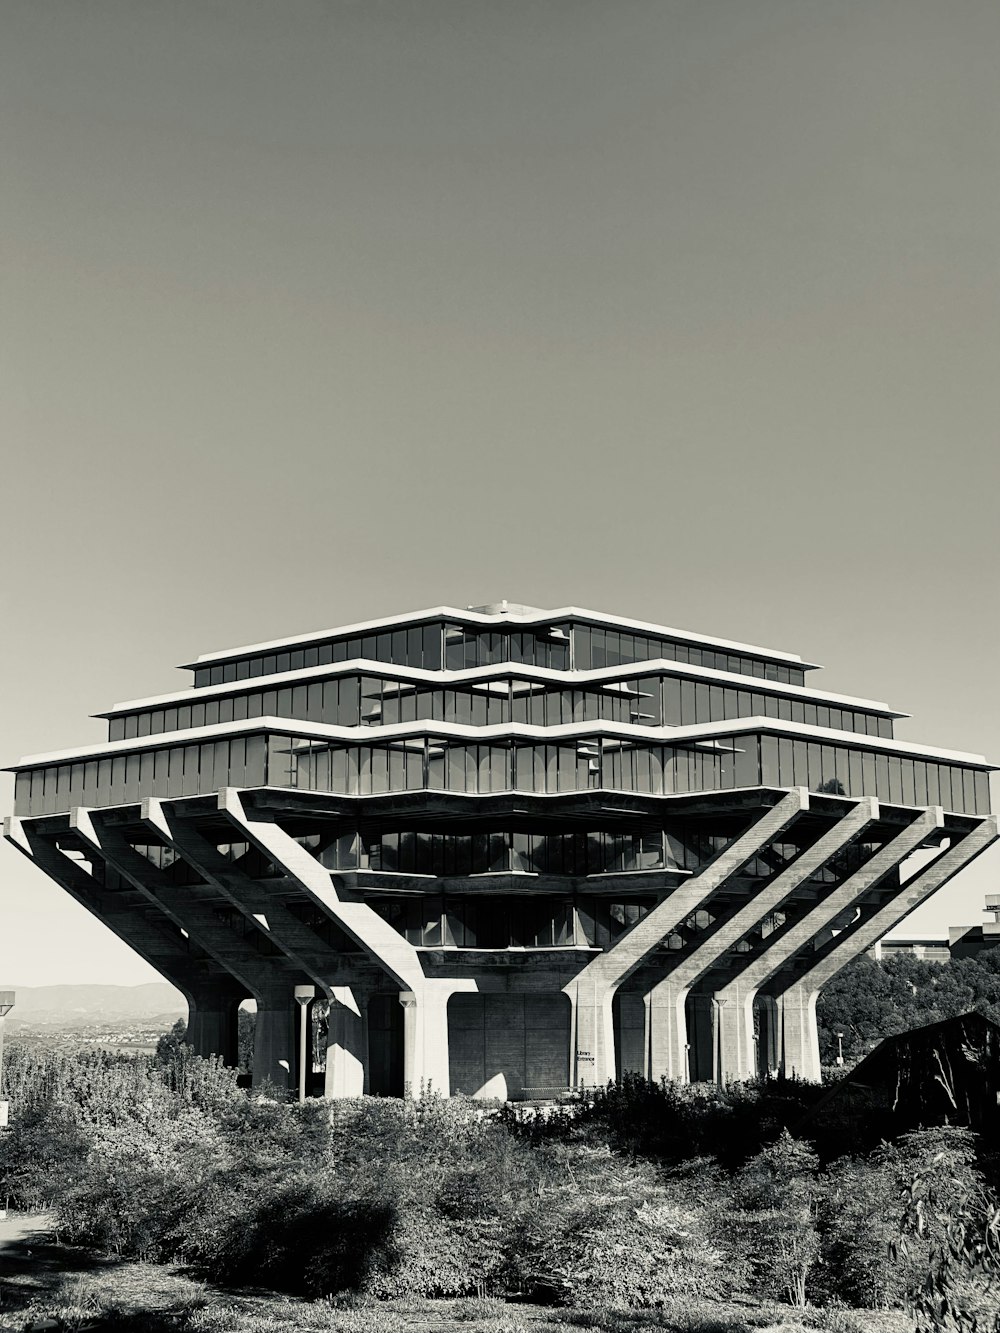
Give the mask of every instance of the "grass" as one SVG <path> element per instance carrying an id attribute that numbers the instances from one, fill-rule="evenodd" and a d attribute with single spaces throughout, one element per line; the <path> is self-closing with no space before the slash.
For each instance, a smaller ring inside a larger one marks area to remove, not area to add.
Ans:
<path id="1" fill-rule="evenodd" d="M 55 1244 L 44 1237 L 0 1251 L 0 1333 L 23 1333 L 39 1320 L 54 1319 L 60 1333 L 240 1333 L 570 1333 L 588 1329 L 600 1333 L 909 1333 L 913 1322 L 896 1312 L 802 1311 L 756 1303 L 720 1304 L 687 1297 L 657 1311 L 578 1311 L 509 1303 L 496 1298 L 367 1302 L 345 1297 L 310 1302 L 265 1291 L 227 1290 L 208 1285 L 177 1268 L 127 1261 Z"/>

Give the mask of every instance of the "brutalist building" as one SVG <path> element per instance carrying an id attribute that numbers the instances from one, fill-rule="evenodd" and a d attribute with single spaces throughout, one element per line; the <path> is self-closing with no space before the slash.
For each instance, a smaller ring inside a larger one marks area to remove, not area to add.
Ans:
<path id="1" fill-rule="evenodd" d="M 634 1071 L 653 1079 L 730 1081 L 770 1070 L 819 1078 L 815 1006 L 821 987 L 995 840 L 984 758 L 895 740 L 889 706 L 815 688 L 812 665 L 794 655 L 575 608 L 546 610 L 504 603 L 463 609 L 443 607 L 201 656 L 188 689 L 111 708 L 106 743 L 27 758 L 16 765 L 16 806 L 4 832 L 17 847 L 189 997 L 189 1038 L 199 1052 L 236 1060 L 237 1008 L 248 998 L 257 1003 L 253 1080 L 297 1081 L 296 988 L 313 986 L 325 1019 L 325 1073 L 309 1079 L 329 1096 L 436 1092 L 539 1099 Z"/>

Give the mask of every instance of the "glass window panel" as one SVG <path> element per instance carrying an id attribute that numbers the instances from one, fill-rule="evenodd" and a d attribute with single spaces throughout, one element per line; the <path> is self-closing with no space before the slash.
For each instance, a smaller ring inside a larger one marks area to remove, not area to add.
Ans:
<path id="1" fill-rule="evenodd" d="M 808 781 L 809 789 L 815 791 L 819 790 L 826 776 L 823 772 L 822 748 L 818 743 L 808 742 L 807 747 Z"/>
<path id="2" fill-rule="evenodd" d="M 988 814 L 990 809 L 990 799 L 988 774 L 977 770 L 974 774 L 974 788 L 975 814 Z"/>
<path id="3" fill-rule="evenodd" d="M 724 703 L 724 699 L 722 687 L 715 685 L 711 685 L 708 690 L 709 700 L 709 712 L 708 721 L 715 721 L 723 720 L 725 716 Z"/>
<path id="4" fill-rule="evenodd" d="M 915 786 L 913 768 L 913 761 L 908 758 L 899 760 L 902 783 L 902 800 L 904 804 L 911 806 L 915 804 Z"/>
<path id="5" fill-rule="evenodd" d="M 799 785 L 796 779 L 794 757 L 794 741 L 788 738 L 778 738 L 778 766 L 779 786 L 790 786 Z"/>
<path id="6" fill-rule="evenodd" d="M 574 624 L 570 629 L 574 665 L 577 670 L 589 670 L 592 666 L 591 639 L 591 632 L 588 626 Z"/>
<path id="7" fill-rule="evenodd" d="M 782 785 L 780 774 L 778 742 L 776 737 L 765 735 L 760 737 L 761 780 L 764 786 L 778 787 Z"/>
<path id="8" fill-rule="evenodd" d="M 847 794 L 850 789 L 850 779 L 849 752 L 847 748 L 842 746 L 834 746 L 833 751 L 834 771 L 838 794 L 840 793 Z"/>
<path id="9" fill-rule="evenodd" d="M 663 720 L 669 725 L 680 725 L 682 716 L 681 691 L 681 682 L 675 677 L 663 677 L 662 682 L 663 704 Z"/>

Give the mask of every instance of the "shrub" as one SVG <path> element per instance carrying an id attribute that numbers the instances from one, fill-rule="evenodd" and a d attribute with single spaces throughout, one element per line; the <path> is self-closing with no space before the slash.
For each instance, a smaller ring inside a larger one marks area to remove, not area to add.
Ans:
<path id="1" fill-rule="evenodd" d="M 585 1308 L 605 1308 L 609 1306 L 654 1307 L 670 1296 L 694 1288 L 706 1295 L 722 1295 L 730 1289 L 732 1277 L 719 1250 L 710 1244 L 699 1213 L 665 1187 L 649 1164 L 630 1163 L 604 1149 L 568 1144 L 550 1147 L 546 1159 L 547 1169 L 538 1194 L 523 1210 L 520 1236 L 513 1250 L 511 1280 L 537 1298 Z"/>
<path id="2" fill-rule="evenodd" d="M 14 1120 L 10 1130 L 0 1136 L 0 1193 L 15 1207 L 33 1211 L 52 1206 L 71 1186 L 84 1169 L 89 1149 L 88 1139 L 80 1128 L 71 1108 L 51 1098 L 29 1103 Z"/>
<path id="3" fill-rule="evenodd" d="M 716 1214 L 716 1227 L 725 1238 L 731 1251 L 750 1267 L 758 1294 L 784 1299 L 797 1308 L 805 1307 L 808 1280 L 819 1256 L 820 1240 L 815 1218 L 822 1189 L 817 1179 L 818 1159 L 809 1147 L 791 1137 L 786 1129 L 776 1143 L 752 1158 L 734 1178 L 731 1191 L 731 1206 Z"/>
<path id="4" fill-rule="evenodd" d="M 932 1155 L 925 1155 L 908 1183 L 898 1253 L 909 1258 L 911 1236 L 926 1253 L 925 1279 L 910 1292 L 910 1302 L 917 1318 L 918 1333 L 948 1328 L 956 1333 L 976 1333 L 1000 1329 L 1000 1203 L 972 1166 L 973 1140 L 968 1131 L 956 1130 L 908 1135 L 907 1147 L 938 1148 Z"/>
<path id="5" fill-rule="evenodd" d="M 817 1273 L 820 1292 L 827 1301 L 838 1300 L 855 1307 L 885 1308 L 902 1303 L 910 1281 L 907 1267 L 892 1257 L 891 1248 L 899 1233 L 899 1202 L 904 1176 L 898 1150 L 884 1147 L 865 1159 L 841 1159 L 827 1174 L 825 1193 L 819 1203 L 817 1222 L 820 1234 L 822 1263 Z"/>

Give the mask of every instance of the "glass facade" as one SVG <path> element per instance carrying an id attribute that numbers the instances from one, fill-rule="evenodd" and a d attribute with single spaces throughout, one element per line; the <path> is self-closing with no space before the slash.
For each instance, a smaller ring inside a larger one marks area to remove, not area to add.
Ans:
<path id="1" fill-rule="evenodd" d="M 758 732 L 671 745 L 597 735 L 549 743 L 523 740 L 476 742 L 433 736 L 360 744 L 347 744 L 271 732 L 192 744 L 155 747 L 131 753 L 72 763 L 42 765 L 17 773 L 16 808 L 19 815 L 65 812 L 75 805 L 114 806 L 153 796 L 184 796 L 211 792 L 224 785 L 284 787 L 363 796 L 417 790 L 481 794 L 514 791 L 551 794 L 602 789 L 657 795 L 743 788 L 804 786 L 813 791 L 854 796 L 873 795 L 888 803 L 920 807 L 938 803 L 953 812 L 989 813 L 988 775 L 974 768 L 848 746 Z"/>
<path id="2" fill-rule="evenodd" d="M 515 677 L 447 686 L 352 673 L 313 682 L 255 690 L 118 716 L 109 720 L 109 740 L 114 741 L 265 716 L 283 717 L 350 727 L 432 721 L 481 726 L 518 723 L 550 727 L 578 722 L 612 722 L 642 726 L 682 726 L 754 716 L 766 717 L 868 735 L 892 737 L 892 720 L 880 714 L 744 688 L 661 674 L 571 687 L 558 682 L 541 682 Z"/>
<path id="3" fill-rule="evenodd" d="M 484 627 L 435 622 L 424 625 L 403 627 L 252 655 L 194 668 L 195 688 L 360 659 L 437 670 L 456 670 L 507 662 L 521 663 L 561 670 L 584 669 L 657 659 L 673 660 L 784 683 L 804 684 L 804 669 L 750 655 L 740 655 L 678 640 L 568 622 L 527 628 Z"/>
<path id="4" fill-rule="evenodd" d="M 600 831 L 564 833 L 541 833 L 519 829 L 495 829 L 480 833 L 455 833 L 448 831 L 387 830 L 362 842 L 363 860 L 358 868 L 440 876 L 463 876 L 507 872 L 580 876 L 668 868 L 693 869 L 700 863 L 693 836 L 686 838 L 680 824 L 669 834 L 656 825 L 628 831 Z M 347 869 L 345 865 L 332 865 L 330 858 L 321 854 L 321 860 L 332 869 Z"/>
<path id="5" fill-rule="evenodd" d="M 371 899 L 369 904 L 411 943 L 419 947 L 449 947 L 483 949 L 586 947 L 606 948 L 647 913 L 657 900 L 651 896 L 618 901 L 577 896 L 556 897 L 542 895 L 499 897 L 436 895 L 414 897 Z"/>
<path id="6" fill-rule="evenodd" d="M 574 627 L 574 667 L 579 670 L 662 658 L 727 672 L 752 676 L 787 684 L 804 685 L 805 668 L 782 662 L 775 662 L 749 655 L 742 655 L 682 641 L 579 624 Z"/>

